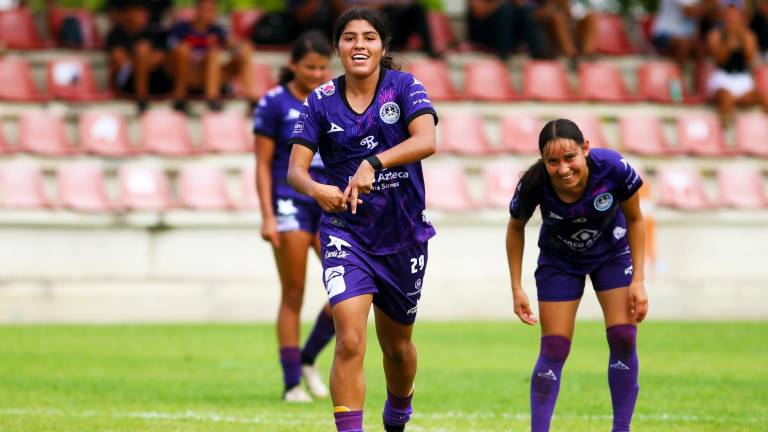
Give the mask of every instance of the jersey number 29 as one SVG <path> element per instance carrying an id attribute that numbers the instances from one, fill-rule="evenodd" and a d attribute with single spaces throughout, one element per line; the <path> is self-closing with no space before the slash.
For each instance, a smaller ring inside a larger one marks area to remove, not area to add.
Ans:
<path id="1" fill-rule="evenodd" d="M 412 274 L 414 274 L 421 270 L 423 270 L 425 265 L 424 260 L 424 256 L 423 254 L 416 258 L 411 258 L 411 270 Z"/>

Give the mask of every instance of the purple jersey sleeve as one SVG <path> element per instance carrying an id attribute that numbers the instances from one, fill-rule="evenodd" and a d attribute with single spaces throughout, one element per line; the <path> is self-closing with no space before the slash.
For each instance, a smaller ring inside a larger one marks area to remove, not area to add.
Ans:
<path id="1" fill-rule="evenodd" d="M 299 144 L 304 146 L 317 153 L 320 134 L 319 122 L 320 120 L 317 108 L 318 102 L 316 92 L 312 92 L 307 98 L 302 107 L 302 111 L 294 126 L 292 134 L 289 143 L 293 145 Z"/>
<path id="2" fill-rule="evenodd" d="M 643 183 L 642 179 L 639 175 L 624 158 L 617 154 L 616 158 L 612 159 L 614 171 L 617 178 L 616 198 L 620 201 L 624 201 L 630 198 L 639 190 Z"/>
<path id="3" fill-rule="evenodd" d="M 406 74 L 404 79 L 401 80 L 400 94 L 402 99 L 401 104 L 404 108 L 405 125 L 409 125 L 412 120 L 423 114 L 431 114 L 434 118 L 435 124 L 438 124 L 438 118 L 435 110 L 423 84 L 412 75 Z"/>
<path id="4" fill-rule="evenodd" d="M 520 205 L 522 182 L 518 182 L 513 196 L 510 202 L 509 206 L 509 210 L 510 216 L 516 219 L 523 219 L 527 220 L 531 217 L 535 208 L 541 203 L 538 199 L 540 194 L 532 194 L 531 193 L 532 197 L 528 199 L 533 199 L 537 200 L 529 207 L 529 214 L 522 214 L 523 210 Z"/>
<path id="5" fill-rule="evenodd" d="M 276 100 L 268 95 L 261 98 L 254 112 L 254 121 L 253 130 L 254 134 L 258 134 L 277 140 L 278 138 L 280 123 L 280 115 L 279 108 L 276 103 Z"/>

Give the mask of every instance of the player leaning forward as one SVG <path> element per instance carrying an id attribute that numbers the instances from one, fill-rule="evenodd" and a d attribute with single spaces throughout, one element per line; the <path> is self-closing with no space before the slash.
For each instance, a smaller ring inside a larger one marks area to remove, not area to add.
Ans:
<path id="1" fill-rule="evenodd" d="M 337 431 L 362 431 L 365 386 L 363 368 L 366 339 L 367 316 L 373 303 L 378 340 L 383 353 L 387 390 L 383 419 L 386 431 L 402 431 L 412 412 L 411 404 L 416 366 L 416 352 L 411 337 L 427 261 L 427 240 L 436 233 L 425 216 L 424 185 L 420 161 L 435 152 L 435 128 L 437 117 L 422 84 L 411 75 L 391 69 L 391 59 L 387 57 L 389 32 L 380 13 L 369 9 L 352 9 L 341 15 L 334 28 L 334 44 L 344 69 L 343 75 L 322 85 L 310 94 L 294 130 L 288 180 L 295 189 L 316 199 L 324 211 L 320 225 L 324 283 L 330 300 L 337 338 L 330 381 Z M 314 152 L 319 151 L 325 165 L 329 183 L 325 185 L 316 182 L 307 174 Z"/>
<path id="2" fill-rule="evenodd" d="M 645 318 L 648 306 L 643 270 L 645 227 L 639 203 L 640 177 L 621 155 L 609 149 L 591 149 L 576 124 L 569 120 L 557 119 L 546 124 L 539 135 L 539 148 L 542 158 L 529 168 L 522 177 L 510 205 L 510 219 L 507 235 L 507 251 L 516 313 L 524 323 L 534 325 L 536 321 L 521 283 L 525 225 L 538 205 L 543 219 L 538 243 L 540 253 L 535 274 L 542 334 L 539 357 L 533 371 L 530 390 L 531 426 L 533 432 L 548 431 L 559 389 L 562 369 L 570 349 L 577 309 L 584 290 L 585 276 L 589 275 L 603 311 L 609 348 L 608 378 L 613 408 L 613 432 L 628 431 L 639 389 L 636 343 L 637 324 Z"/>

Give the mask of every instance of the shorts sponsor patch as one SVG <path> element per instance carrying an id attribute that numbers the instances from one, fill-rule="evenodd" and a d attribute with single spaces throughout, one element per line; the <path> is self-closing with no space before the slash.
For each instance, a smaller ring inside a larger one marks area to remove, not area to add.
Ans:
<path id="1" fill-rule="evenodd" d="M 329 299 L 337 295 L 346 291 L 346 287 L 344 279 L 345 270 L 344 266 L 338 266 L 325 269 L 324 276 L 325 286 Z"/>

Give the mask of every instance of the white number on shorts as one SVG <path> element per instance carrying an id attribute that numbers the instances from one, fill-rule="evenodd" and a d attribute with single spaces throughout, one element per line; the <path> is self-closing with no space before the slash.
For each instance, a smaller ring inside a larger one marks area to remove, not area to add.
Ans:
<path id="1" fill-rule="evenodd" d="M 411 270 L 412 274 L 414 274 L 421 270 L 423 270 L 425 265 L 424 260 L 424 256 L 423 254 L 416 258 L 412 258 L 411 261 Z"/>

